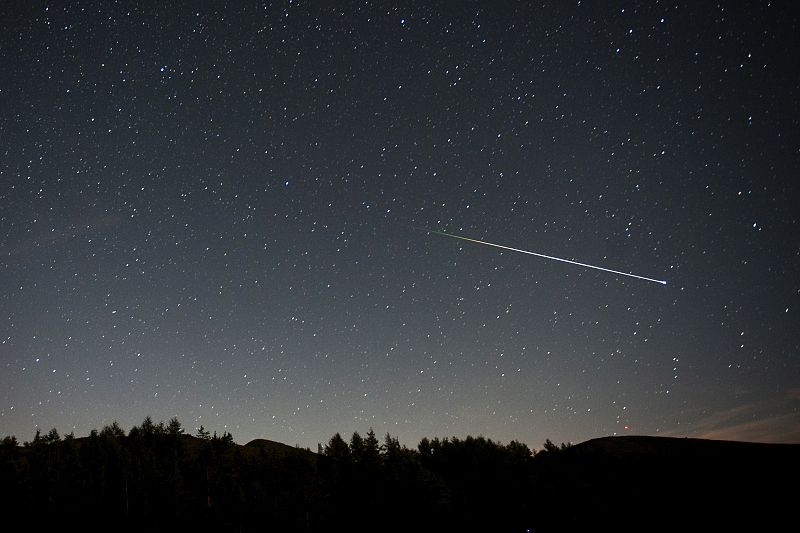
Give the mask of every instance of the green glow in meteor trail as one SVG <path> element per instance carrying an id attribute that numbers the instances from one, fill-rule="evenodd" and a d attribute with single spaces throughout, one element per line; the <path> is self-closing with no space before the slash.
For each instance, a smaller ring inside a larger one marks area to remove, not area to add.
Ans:
<path id="1" fill-rule="evenodd" d="M 562 258 L 520 249 L 479 240 L 471 238 L 447 233 L 426 228 L 414 228 L 419 230 L 444 236 L 503 249 L 517 252 L 552 260 L 571 264 L 579 266 L 630 277 L 664 285 L 668 284 L 666 280 L 659 280 L 638 275 L 615 270 Z"/>

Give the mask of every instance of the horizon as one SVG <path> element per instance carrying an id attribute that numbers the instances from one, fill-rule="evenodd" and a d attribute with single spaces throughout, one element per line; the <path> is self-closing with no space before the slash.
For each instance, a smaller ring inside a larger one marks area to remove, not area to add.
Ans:
<path id="1" fill-rule="evenodd" d="M 560 441 L 546 438 L 545 441 L 570 445 L 574 445 L 601 439 L 619 437 L 646 438 L 686 439 L 757 444 L 791 444 L 800 445 L 800 437 L 793 440 L 749 440 L 734 438 L 728 438 L 726 433 L 720 434 L 716 432 L 709 435 L 687 436 L 662 434 L 652 435 L 626 433 L 598 436 L 575 442 L 569 441 Z M 258 440 L 264 440 L 302 449 L 310 450 L 315 453 L 315 446 L 280 441 L 264 436 L 255 436 L 246 440 L 237 439 L 236 435 L 225 429 L 221 431 L 202 425 L 195 428 L 184 427 L 181 422 L 182 429 L 180 434 L 196 438 L 202 438 L 199 434 L 201 429 L 212 435 L 221 437 L 226 433 L 230 435 L 235 444 L 243 446 Z M 408 443 L 398 439 L 401 445 L 415 450 L 422 439 L 438 439 L 442 440 L 453 439 L 483 438 L 502 445 L 515 441 L 527 445 L 534 454 L 543 450 L 544 441 L 538 445 L 517 439 L 505 441 L 481 434 L 469 435 L 427 435 L 422 437 L 414 443 Z M 141 427 L 141 423 L 133 425 L 127 428 L 116 420 L 109 423 L 95 427 L 85 433 L 75 434 L 75 431 L 63 432 L 56 427 L 34 429 L 34 436 L 38 432 L 43 436 L 55 428 L 62 440 L 68 434 L 76 438 L 86 438 L 93 432 L 117 424 L 127 437 L 133 427 Z M 338 431 L 325 440 L 315 443 L 324 446 L 336 433 L 348 440 L 355 432 L 362 436 L 375 429 L 371 427 L 364 430 L 355 430 L 347 432 Z M 17 439 L 19 445 L 27 444 L 31 442 L 18 435 L 4 435 L 0 434 L 0 438 L 13 437 Z M 155 425 L 166 424 L 177 417 L 157 420 L 148 416 Z M 374 433 L 381 439 L 392 432 Z"/>

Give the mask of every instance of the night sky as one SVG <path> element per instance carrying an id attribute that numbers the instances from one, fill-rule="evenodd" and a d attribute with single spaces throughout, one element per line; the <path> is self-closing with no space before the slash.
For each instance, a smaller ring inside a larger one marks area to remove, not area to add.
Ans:
<path id="1" fill-rule="evenodd" d="M 83 435 L 116 419 L 123 428 L 177 416 L 191 433 L 201 424 L 243 443 L 257 436 L 314 449 L 337 432 L 389 432 L 411 447 L 422 437 L 482 435 L 505 443 L 515 438 L 538 448 L 545 439 L 576 442 L 613 433 L 800 442 L 800 20 L 791 3 L 743 2 L 446 2 L 286 2 L 172 3 L 19 1 L 0 5 L 0 434 L 31 440 L 36 427 Z M 419 227 L 655 278 L 665 285 L 460 240 Z"/>

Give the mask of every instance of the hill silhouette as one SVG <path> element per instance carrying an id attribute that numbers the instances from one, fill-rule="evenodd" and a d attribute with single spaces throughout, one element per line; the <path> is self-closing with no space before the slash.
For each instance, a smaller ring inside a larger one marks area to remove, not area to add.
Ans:
<path id="1" fill-rule="evenodd" d="M 284 457 L 288 455 L 302 455 L 313 453 L 309 450 L 266 439 L 260 438 L 251 441 L 244 445 L 245 450 L 252 451 L 260 451 L 262 450 L 274 456 Z"/>
<path id="2" fill-rule="evenodd" d="M 794 518 L 795 483 L 800 473 L 800 445 L 763 444 L 693 439 L 624 436 L 595 439 L 572 446 L 547 443 L 536 453 L 516 440 L 504 445 L 483 437 L 424 439 L 412 450 L 387 434 L 381 442 L 371 430 L 364 437 L 355 432 L 348 441 L 337 433 L 315 452 L 263 438 L 238 446 L 230 434 L 212 435 L 201 427 L 195 436 L 186 435 L 178 420 L 156 424 L 149 418 L 126 433 L 115 423 L 80 439 L 53 430 L 21 445 L 9 436 L 0 445 L 0 512 L 5 524 L 30 524 L 35 530 L 81 524 L 81 530 L 126 531 L 265 531 L 383 530 L 388 531 L 540 531 L 720 529 L 742 531 L 771 528 Z"/>
<path id="3" fill-rule="evenodd" d="M 793 486 L 800 475 L 800 445 L 755 443 L 696 439 L 638 436 L 596 438 L 571 447 L 556 454 L 540 455 L 534 458 L 539 490 L 551 511 L 549 526 L 559 524 L 570 529 L 585 530 L 600 522 L 619 529 L 679 530 L 696 529 L 746 531 L 780 526 L 792 516 L 796 490 Z M 548 495 L 570 493 L 569 500 Z M 572 503 L 581 506 L 577 513 Z"/>

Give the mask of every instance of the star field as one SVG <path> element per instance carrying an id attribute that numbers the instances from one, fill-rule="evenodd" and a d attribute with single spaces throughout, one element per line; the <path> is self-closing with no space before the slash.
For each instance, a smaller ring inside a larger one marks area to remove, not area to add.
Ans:
<path id="1" fill-rule="evenodd" d="M 81 434 L 115 420 L 128 429 L 148 415 L 232 433 L 238 443 L 261 437 L 314 448 L 336 432 L 388 432 L 412 446 L 423 436 L 482 435 L 506 442 L 572 441 L 623 433 L 777 441 L 800 440 L 800 208 L 800 91 L 796 55 L 800 46 L 798 13 L 788 5 L 750 2 L 693 3 L 577 2 L 535 6 L 525 2 L 347 2 L 334 4 L 289 1 L 144 6 L 125 2 L 10 2 L 0 7 L 0 342 L 0 433 L 29 438 L 37 427 Z M 418 226 L 669 281 L 665 286 L 425 233 Z"/>

